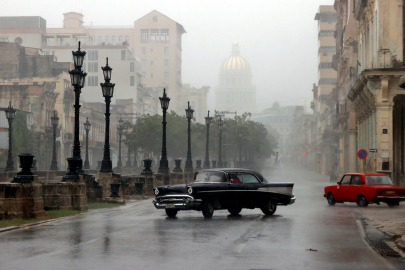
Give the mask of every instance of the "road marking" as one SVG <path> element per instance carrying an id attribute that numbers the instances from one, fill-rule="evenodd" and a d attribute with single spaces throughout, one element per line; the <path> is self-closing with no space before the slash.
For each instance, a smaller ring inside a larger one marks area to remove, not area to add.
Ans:
<path id="1" fill-rule="evenodd" d="M 235 248 L 235 252 L 237 253 L 240 253 L 246 245 L 246 243 L 242 243 L 244 244 L 240 244 Z"/>

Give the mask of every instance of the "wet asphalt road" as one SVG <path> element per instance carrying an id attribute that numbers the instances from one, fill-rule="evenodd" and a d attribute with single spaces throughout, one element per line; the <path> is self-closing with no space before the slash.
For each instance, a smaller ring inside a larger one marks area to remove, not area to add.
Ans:
<path id="1" fill-rule="evenodd" d="M 364 242 L 356 221 L 362 218 L 363 210 L 354 206 L 337 205 L 330 208 L 322 195 L 323 187 L 330 184 L 325 177 L 298 167 L 284 164 L 284 174 L 280 167 L 275 170 L 262 172 L 269 181 L 295 181 L 294 193 L 298 199 L 295 204 L 285 207 L 279 206 L 274 216 L 266 217 L 258 210 L 243 209 L 240 216 L 230 216 L 227 211 L 216 211 L 212 219 L 204 219 L 201 212 L 191 211 L 180 212 L 175 219 L 168 219 L 163 210 L 155 210 L 150 200 L 131 202 L 119 208 L 85 215 L 44 226 L 39 226 L 21 230 L 0 234 L 0 269 L 189 269 L 356 269 L 388 269 L 389 265 L 380 257 L 376 256 Z M 389 208 L 385 207 L 368 208 L 368 211 L 384 211 Z M 317 249 L 309 252 L 305 249 Z"/>

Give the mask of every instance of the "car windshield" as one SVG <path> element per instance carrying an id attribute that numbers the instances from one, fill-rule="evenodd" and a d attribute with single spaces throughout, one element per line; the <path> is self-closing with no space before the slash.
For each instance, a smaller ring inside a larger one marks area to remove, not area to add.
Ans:
<path id="1" fill-rule="evenodd" d="M 367 186 L 368 185 L 393 185 L 392 181 L 391 180 L 388 176 L 376 175 L 372 176 L 368 176 L 366 175 L 365 177 Z"/>
<path id="2" fill-rule="evenodd" d="M 196 172 L 194 176 L 194 181 L 197 182 L 225 182 L 225 176 L 223 172 L 211 171 L 199 171 L 201 172 Z"/>

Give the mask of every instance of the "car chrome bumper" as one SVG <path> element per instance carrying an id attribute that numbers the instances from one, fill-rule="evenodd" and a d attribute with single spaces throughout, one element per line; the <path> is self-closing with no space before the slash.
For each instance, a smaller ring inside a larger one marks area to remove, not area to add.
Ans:
<path id="1" fill-rule="evenodd" d="M 293 204 L 294 202 L 295 204 L 296 198 L 295 196 L 291 198 L 290 201 L 289 205 Z"/>
<path id="2" fill-rule="evenodd" d="M 157 209 L 164 209 L 169 208 L 167 209 L 189 210 L 199 208 L 203 200 L 199 199 L 195 199 L 191 196 L 187 195 L 166 195 L 159 197 L 155 198 L 152 202 Z"/>

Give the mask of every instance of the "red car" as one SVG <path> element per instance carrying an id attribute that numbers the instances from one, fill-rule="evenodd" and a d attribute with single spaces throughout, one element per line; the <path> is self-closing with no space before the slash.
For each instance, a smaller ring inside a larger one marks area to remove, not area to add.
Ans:
<path id="1" fill-rule="evenodd" d="M 329 205 L 335 205 L 336 203 L 351 202 L 356 202 L 358 206 L 366 207 L 370 203 L 375 203 L 379 205 L 382 202 L 386 203 L 391 207 L 398 206 L 400 201 L 405 201 L 405 188 L 394 186 L 389 176 L 384 174 L 374 173 L 348 173 L 343 176 L 340 182 L 335 185 L 325 187 L 324 192 L 325 190 L 324 196 L 327 200 Z"/>

